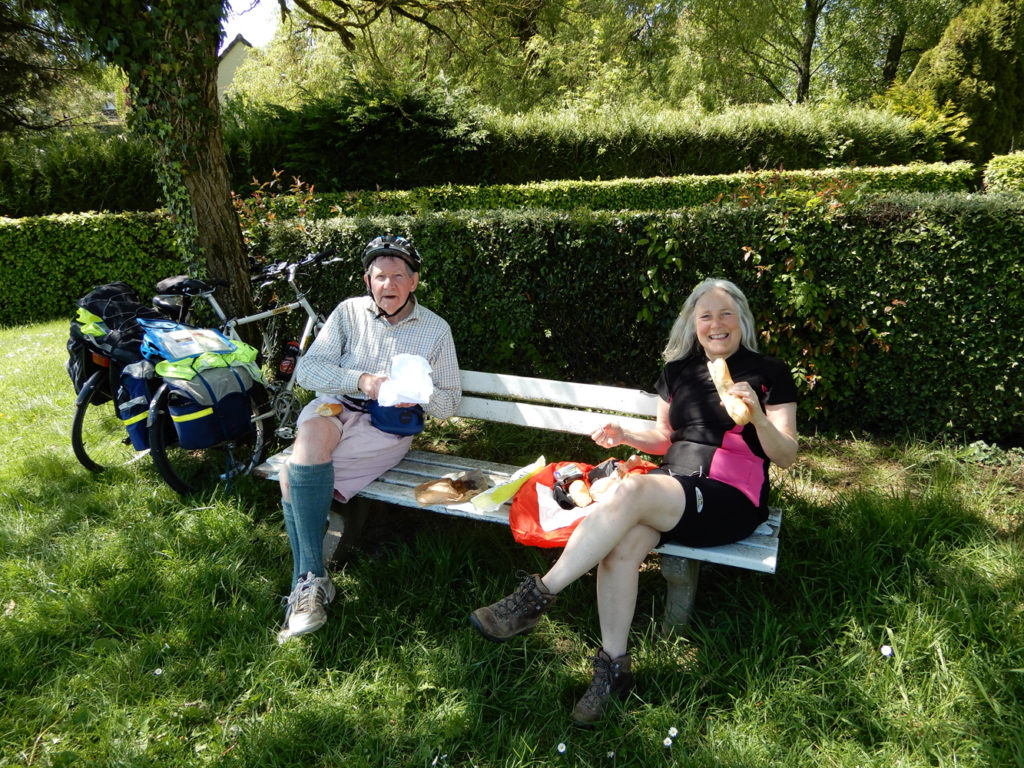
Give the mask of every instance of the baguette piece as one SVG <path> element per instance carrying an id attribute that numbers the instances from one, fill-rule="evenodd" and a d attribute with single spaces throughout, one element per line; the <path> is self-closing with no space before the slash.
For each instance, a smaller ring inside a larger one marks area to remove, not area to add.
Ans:
<path id="1" fill-rule="evenodd" d="M 728 414 L 737 425 L 743 426 L 750 421 L 751 416 L 748 406 L 738 397 L 729 393 L 729 389 L 735 385 L 724 357 L 707 362 L 712 380 Z"/>
<path id="2" fill-rule="evenodd" d="M 343 405 L 336 403 L 326 402 L 319 405 L 316 410 L 317 415 L 327 417 L 338 416 L 344 410 Z"/>
<path id="3" fill-rule="evenodd" d="M 598 501 L 612 490 L 613 487 L 620 479 L 619 475 L 614 473 L 598 479 L 591 483 L 590 490 L 590 494 L 594 501 Z"/>
<path id="4" fill-rule="evenodd" d="M 581 479 L 572 482 L 568 489 L 568 494 L 575 504 L 579 507 L 583 507 L 587 506 L 593 502 L 593 500 L 585 482 Z"/>

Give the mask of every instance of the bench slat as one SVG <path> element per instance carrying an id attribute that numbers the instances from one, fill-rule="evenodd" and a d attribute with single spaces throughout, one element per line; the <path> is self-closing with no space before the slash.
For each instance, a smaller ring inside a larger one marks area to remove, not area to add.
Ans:
<path id="1" fill-rule="evenodd" d="M 624 428 L 642 431 L 654 427 L 654 421 L 619 415 L 574 410 L 543 405 L 505 401 L 488 400 L 464 395 L 458 411 L 458 416 L 583 435 L 588 435 L 611 421 L 621 424 Z"/>
<path id="2" fill-rule="evenodd" d="M 658 396 L 647 392 L 616 387 L 576 383 L 472 371 L 461 371 L 462 392 L 484 395 L 515 398 L 562 405 L 570 404 L 583 408 L 592 408 L 654 418 L 657 414 Z"/>
<path id="3" fill-rule="evenodd" d="M 410 451 L 399 465 L 385 473 L 361 492 L 360 496 L 368 499 L 450 516 L 508 525 L 510 502 L 492 512 L 482 512 L 469 502 L 450 506 L 440 505 L 420 506 L 415 498 L 415 485 L 450 474 L 479 469 L 495 484 L 506 481 L 519 467 L 468 458 L 421 451 Z M 773 529 L 771 535 L 755 534 L 739 542 L 718 547 L 696 548 L 670 543 L 653 551 L 664 555 L 720 564 L 773 574 L 776 570 L 781 520 L 781 511 L 773 507 L 767 524 Z M 255 470 L 257 476 L 276 480 L 281 465 L 290 452 L 290 448 L 276 455 Z"/>

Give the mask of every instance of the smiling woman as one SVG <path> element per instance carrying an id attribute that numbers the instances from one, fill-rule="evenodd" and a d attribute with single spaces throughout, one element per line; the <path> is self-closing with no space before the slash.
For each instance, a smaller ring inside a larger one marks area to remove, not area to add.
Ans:
<path id="1" fill-rule="evenodd" d="M 615 491 L 599 500 L 573 531 L 560 557 L 546 573 L 526 576 L 515 593 L 470 614 L 470 623 L 487 639 L 500 642 L 531 631 L 564 588 L 597 567 L 597 598 L 602 644 L 595 654 L 593 680 L 572 714 L 577 724 L 590 726 L 602 718 L 609 700 L 626 696 L 634 684 L 627 639 L 638 595 L 639 568 L 650 550 L 669 541 L 697 548 L 722 545 L 748 537 L 768 517 L 769 463 L 785 468 L 794 462 L 798 446 L 796 427 L 796 389 L 788 365 L 757 352 L 752 317 L 746 297 L 733 282 L 710 278 L 697 286 L 685 301 L 666 345 L 664 369 L 655 386 L 659 395 L 656 425 L 639 431 L 611 421 L 593 432 L 592 440 L 608 449 L 623 445 L 664 458 L 660 465 L 643 475 L 632 475 L 620 481 Z M 735 376 L 724 396 L 740 401 L 746 411 L 742 425 L 728 414 L 708 363 L 724 363 L 727 357 Z"/>

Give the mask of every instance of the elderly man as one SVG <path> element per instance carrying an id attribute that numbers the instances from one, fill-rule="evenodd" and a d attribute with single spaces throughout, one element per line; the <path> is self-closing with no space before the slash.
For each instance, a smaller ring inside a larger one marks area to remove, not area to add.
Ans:
<path id="1" fill-rule="evenodd" d="M 430 362 L 433 391 L 423 410 L 440 420 L 453 416 L 462 398 L 457 358 L 450 327 L 443 319 L 417 302 L 414 293 L 418 285 L 421 256 L 405 238 L 377 237 L 365 246 L 362 259 L 368 295 L 345 300 L 334 309 L 317 338 L 298 364 L 297 383 L 318 395 L 300 414 L 298 433 L 286 471 L 281 475 L 282 505 L 293 557 L 293 574 L 282 639 L 318 630 L 326 621 L 326 608 L 335 597 L 335 588 L 323 564 L 322 543 L 332 496 L 345 502 L 403 458 L 410 446 L 413 436 L 393 434 L 375 427 L 364 403 L 376 399 L 390 375 L 393 356 L 400 354 L 418 355 Z M 411 407 L 413 403 L 399 403 L 398 407 Z"/>

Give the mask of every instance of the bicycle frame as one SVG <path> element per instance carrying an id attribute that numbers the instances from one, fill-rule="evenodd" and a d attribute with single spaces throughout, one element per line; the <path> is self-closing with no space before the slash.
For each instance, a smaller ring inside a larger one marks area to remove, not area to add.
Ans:
<path id="1" fill-rule="evenodd" d="M 296 299 L 284 305 L 238 318 L 228 318 L 211 291 L 198 294 L 208 302 L 221 322 L 226 335 L 235 340 L 241 340 L 236 328 L 302 309 L 306 313 L 307 317 L 299 342 L 299 358 L 303 355 L 324 321 L 310 303 L 305 292 L 298 286 L 295 280 L 297 271 L 301 264 L 291 264 L 288 268 L 286 281 L 295 292 Z M 285 378 L 269 388 L 271 392 L 271 407 L 269 412 L 259 417 L 265 419 L 275 415 L 279 424 L 276 430 L 277 436 L 283 439 L 295 439 L 295 427 L 291 424 L 297 416 L 296 401 L 293 395 L 295 384 L 295 368 Z"/>

